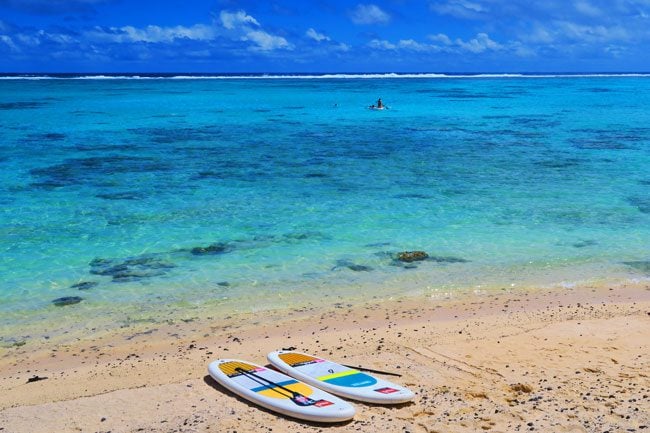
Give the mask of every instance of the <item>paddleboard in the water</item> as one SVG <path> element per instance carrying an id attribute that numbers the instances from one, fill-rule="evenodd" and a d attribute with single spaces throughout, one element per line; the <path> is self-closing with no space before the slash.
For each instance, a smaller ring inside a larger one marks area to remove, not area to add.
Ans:
<path id="1" fill-rule="evenodd" d="M 344 366 L 328 360 L 301 353 L 289 351 L 277 351 L 269 353 L 267 357 L 270 363 L 283 372 L 307 383 L 343 397 L 366 402 L 382 404 L 395 404 L 407 402 L 414 398 L 413 392 L 401 386 L 362 372 L 356 369 Z"/>
<path id="2" fill-rule="evenodd" d="M 339 422 L 351 419 L 355 413 L 354 407 L 339 398 L 319 389 L 299 381 L 280 372 L 247 362 L 231 359 L 220 359 L 209 364 L 208 369 L 210 376 L 221 385 L 236 394 L 252 402 L 268 409 L 288 416 L 310 421 L 321 422 Z"/>

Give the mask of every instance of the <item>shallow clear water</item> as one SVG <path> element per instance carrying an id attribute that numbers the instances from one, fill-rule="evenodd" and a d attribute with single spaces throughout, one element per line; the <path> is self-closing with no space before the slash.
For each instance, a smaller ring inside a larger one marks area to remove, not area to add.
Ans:
<path id="1" fill-rule="evenodd" d="M 486 78 L 460 78 L 152 80 L 0 80 L 0 324 L 28 328 L 40 320 L 77 314 L 76 321 L 102 314 L 172 309 L 185 305 L 220 304 L 226 309 L 289 305 L 336 292 L 397 294 L 413 291 L 508 285 L 571 284 L 576 281 L 648 277 L 650 249 L 650 77 L 604 77 Z M 393 260 L 394 252 L 423 249 L 435 258 L 408 269 Z M 56 308 L 51 300 L 66 296 L 81 296 L 82 304 Z M 380 112 L 366 109 L 379 96 L 391 108 Z"/>

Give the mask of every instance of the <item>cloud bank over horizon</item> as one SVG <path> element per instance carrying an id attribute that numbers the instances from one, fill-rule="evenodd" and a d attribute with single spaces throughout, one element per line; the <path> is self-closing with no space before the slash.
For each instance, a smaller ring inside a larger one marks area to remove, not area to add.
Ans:
<path id="1" fill-rule="evenodd" d="M 650 39 L 650 0 L 549 0 L 545 2 L 525 2 L 521 0 L 432 0 L 428 1 L 390 0 L 356 3 L 328 0 L 311 3 L 292 1 L 274 1 L 262 4 L 253 1 L 217 0 L 217 8 L 212 1 L 197 0 L 191 9 L 178 0 L 162 3 L 144 0 L 135 4 L 118 0 L 0 0 L 0 69 L 4 71 L 220 71 L 227 72 L 432 71 L 467 72 L 494 71 L 650 71 L 650 56 L 646 48 Z"/>

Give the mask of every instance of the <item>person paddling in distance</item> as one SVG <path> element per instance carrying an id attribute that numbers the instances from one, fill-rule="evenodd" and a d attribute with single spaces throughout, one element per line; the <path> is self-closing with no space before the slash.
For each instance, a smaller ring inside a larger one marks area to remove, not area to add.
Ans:
<path id="1" fill-rule="evenodd" d="M 381 99 L 380 97 L 377 101 L 377 105 L 373 104 L 368 107 L 371 109 L 377 109 L 382 110 L 386 108 Z"/>

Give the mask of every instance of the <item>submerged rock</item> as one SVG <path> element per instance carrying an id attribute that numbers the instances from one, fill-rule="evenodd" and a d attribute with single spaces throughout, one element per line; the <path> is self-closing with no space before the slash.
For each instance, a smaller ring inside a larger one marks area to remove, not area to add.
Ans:
<path id="1" fill-rule="evenodd" d="M 129 131 L 145 137 L 149 141 L 154 143 L 163 144 L 184 143 L 190 141 L 204 142 L 209 141 L 215 141 L 221 136 L 222 132 L 220 126 L 216 125 L 210 125 L 193 128 L 194 127 L 171 127 L 149 128 L 142 128 L 130 129 Z"/>
<path id="2" fill-rule="evenodd" d="M 79 290 L 88 290 L 92 288 L 97 286 L 99 284 L 98 282 L 90 281 L 86 281 L 78 283 L 77 283 L 70 286 L 70 288 L 75 288 Z"/>
<path id="3" fill-rule="evenodd" d="M 16 101 L 18 102 L 0 103 L 0 110 L 8 110 L 29 109 L 37 109 L 47 104 L 37 101 Z"/>
<path id="4" fill-rule="evenodd" d="M 373 270 L 373 268 L 369 266 L 364 265 L 352 264 L 351 264 L 346 267 L 349 269 L 356 272 L 369 272 Z"/>
<path id="5" fill-rule="evenodd" d="M 399 261 L 408 263 L 416 261 L 421 261 L 425 260 L 429 257 L 427 253 L 423 251 L 405 251 L 397 254 L 396 259 Z"/>
<path id="6" fill-rule="evenodd" d="M 626 265 L 645 273 L 650 274 L 650 260 L 646 260 L 648 261 L 632 261 L 624 262 L 622 263 Z"/>
<path id="7" fill-rule="evenodd" d="M 107 200 L 139 200 L 143 198 L 143 195 L 138 192 L 130 192 L 123 192 L 105 193 L 97 194 L 96 197 Z"/>
<path id="8" fill-rule="evenodd" d="M 129 282 L 163 275 L 167 273 L 169 269 L 175 268 L 176 265 L 161 258 L 154 255 L 145 255 L 127 259 L 121 262 L 113 260 L 97 258 L 90 262 L 91 274 L 113 277 L 113 282 Z"/>
<path id="9" fill-rule="evenodd" d="M 583 248 L 596 245 L 598 244 L 598 242 L 594 240 L 581 240 L 572 244 L 573 247 L 578 248 Z"/>
<path id="10" fill-rule="evenodd" d="M 158 271 L 147 269 L 128 269 L 121 270 L 113 274 L 113 282 L 129 282 L 138 281 L 147 278 L 155 277 L 164 275 L 166 272 L 159 270 Z"/>
<path id="11" fill-rule="evenodd" d="M 191 254 L 200 256 L 205 255 L 214 255 L 223 254 L 232 251 L 232 247 L 226 243 L 219 242 L 219 243 L 212 244 L 206 247 L 195 247 L 190 250 Z"/>
<path id="12" fill-rule="evenodd" d="M 369 266 L 356 264 L 348 260 L 338 260 L 336 266 L 331 269 L 334 270 L 341 268 L 346 268 L 353 271 L 358 272 L 369 272 L 373 270 L 373 268 Z"/>
<path id="13" fill-rule="evenodd" d="M 71 305 L 79 303 L 83 300 L 83 298 L 76 296 L 66 296 L 68 297 L 63 297 L 55 299 L 51 302 L 56 306 L 59 307 L 64 306 Z"/>
<path id="14" fill-rule="evenodd" d="M 470 261 L 462 258 L 461 258 L 450 256 L 430 256 L 427 260 L 436 262 L 441 263 L 466 263 Z"/>
<path id="15" fill-rule="evenodd" d="M 635 207 L 641 212 L 646 214 L 650 214 L 650 198 L 646 197 L 631 197 L 627 199 L 629 200 L 628 201 L 631 205 Z"/>
<path id="16" fill-rule="evenodd" d="M 295 232 L 283 234 L 280 239 L 287 242 L 292 242 L 306 240 L 327 240 L 331 238 L 327 235 L 317 231 L 309 231 L 305 232 Z"/>
<path id="17" fill-rule="evenodd" d="M 33 142 L 54 141 L 60 141 L 66 138 L 65 134 L 53 132 L 47 133 L 36 133 L 28 135 L 26 139 Z"/>
<path id="18" fill-rule="evenodd" d="M 132 174 L 143 173 L 156 173 L 168 171 L 172 168 L 169 163 L 152 158 L 108 154 L 103 156 L 65 159 L 62 163 L 49 166 L 31 169 L 29 173 L 36 179 L 31 185 L 35 187 L 41 187 L 49 189 L 56 187 L 63 187 L 75 185 L 87 185 L 99 187 L 105 187 L 108 180 L 118 175 L 127 177 Z"/>
<path id="19" fill-rule="evenodd" d="M 424 261 L 440 263 L 466 263 L 470 261 L 463 258 L 452 256 L 444 256 L 430 255 L 423 251 L 406 251 L 398 253 L 387 253 L 392 259 L 391 265 L 405 268 L 406 269 L 413 269 L 417 268 L 416 262 L 422 262 Z"/>
<path id="20" fill-rule="evenodd" d="M 377 247 L 388 246 L 392 244 L 389 242 L 375 242 L 377 243 L 371 243 L 363 245 L 366 247 Z M 378 254 L 380 254 L 379 252 Z"/>

